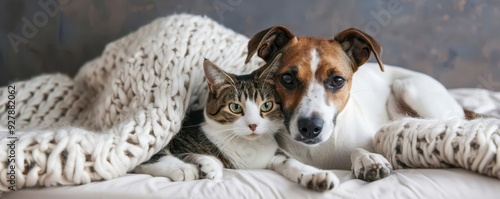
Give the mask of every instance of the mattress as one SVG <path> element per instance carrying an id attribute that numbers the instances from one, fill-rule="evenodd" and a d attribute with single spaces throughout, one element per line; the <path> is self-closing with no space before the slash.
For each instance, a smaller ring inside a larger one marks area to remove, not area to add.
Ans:
<path id="1" fill-rule="evenodd" d="M 331 192 L 319 193 L 308 190 L 294 182 L 290 181 L 276 173 L 268 170 L 225 170 L 223 179 L 216 180 L 201 180 L 182 182 L 171 182 L 168 178 L 157 177 L 141 174 L 129 174 L 115 179 L 78 186 L 69 186 L 21 190 L 5 194 L 2 198 L 9 199 L 17 199 L 34 198 L 41 199 L 70 198 L 74 199 L 85 198 L 125 199 L 130 198 L 275 198 L 379 198 L 387 199 L 394 198 L 451 198 L 455 199 L 464 198 L 479 198 L 483 199 L 494 198 L 500 198 L 500 179 L 485 176 L 462 169 L 407 169 L 397 170 L 387 178 L 373 182 L 366 182 L 354 178 L 350 171 L 340 170 L 333 170 L 342 183 Z M 500 93 L 477 89 L 458 89 L 450 91 L 465 108 L 478 112 L 491 115 L 500 116 Z"/>
<path id="2" fill-rule="evenodd" d="M 334 170 L 341 182 L 340 186 L 332 191 L 324 193 L 319 193 L 308 190 L 296 183 L 291 182 L 274 172 L 267 170 L 225 170 L 223 179 L 217 180 L 202 180 L 182 182 L 172 182 L 166 178 L 160 177 L 154 177 L 142 174 L 129 174 L 122 177 L 102 182 L 97 182 L 80 186 L 72 186 L 38 189 L 22 190 L 4 195 L 6 199 L 25 199 L 32 198 L 43 199 L 66 198 L 78 199 L 89 198 L 123 199 L 134 198 L 274 198 L 382 198 L 386 199 L 393 198 L 406 198 L 479 198 L 483 199 L 500 197 L 500 180 L 460 169 L 406 169 L 404 170 L 397 170 L 390 176 L 382 180 L 371 182 L 354 179 L 350 171 Z"/>

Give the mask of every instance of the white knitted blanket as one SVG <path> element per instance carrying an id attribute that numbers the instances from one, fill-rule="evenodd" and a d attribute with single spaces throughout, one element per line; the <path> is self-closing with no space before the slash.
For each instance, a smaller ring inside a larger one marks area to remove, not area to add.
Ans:
<path id="1" fill-rule="evenodd" d="M 428 119 L 405 118 L 383 125 L 375 136 L 374 142 L 374 146 L 377 152 L 384 155 L 389 161 L 395 169 L 406 168 L 441 168 L 458 167 L 463 168 L 500 179 L 500 93 L 481 89 L 455 89 L 450 92 L 464 108 L 475 112 L 492 116 L 492 118 L 485 118 L 468 121 L 460 119 L 454 119 L 443 121 Z"/>
<path id="2" fill-rule="evenodd" d="M 208 58 L 230 72 L 237 73 L 247 73 L 262 65 L 257 58 L 245 66 L 247 38 L 228 29 L 205 17 L 182 14 L 158 19 L 133 33 L 107 45 L 101 56 L 85 64 L 73 79 L 61 74 L 42 75 L 29 80 L 13 83 L 11 87 L 0 87 L 0 193 L 28 187 L 66 185 L 74 185 L 115 178 L 126 173 L 164 147 L 175 133 L 179 131 L 181 123 L 187 108 L 198 109 L 203 108 L 207 91 L 202 68 L 203 58 Z M 15 105 L 13 114 L 11 107 L 13 101 Z M 15 127 L 11 133 L 9 125 Z"/>
<path id="3" fill-rule="evenodd" d="M 500 120 L 496 118 L 482 119 L 478 119 L 469 121 L 458 119 L 443 121 L 427 119 L 404 118 L 385 125 L 379 130 L 375 137 L 374 145 L 377 152 L 385 156 L 395 169 L 408 168 L 442 168 L 459 167 L 500 179 Z"/>

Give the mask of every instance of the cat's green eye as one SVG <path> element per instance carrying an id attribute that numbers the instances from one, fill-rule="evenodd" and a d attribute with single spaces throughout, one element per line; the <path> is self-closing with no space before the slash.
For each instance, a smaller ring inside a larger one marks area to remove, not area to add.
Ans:
<path id="1" fill-rule="evenodd" d="M 260 108 L 261 111 L 263 112 L 267 112 L 271 110 L 272 110 L 273 106 L 273 102 L 269 101 L 264 103 L 263 103 Z"/>
<path id="2" fill-rule="evenodd" d="M 230 103 L 229 106 L 230 111 L 234 113 L 238 113 L 237 114 L 242 112 L 243 111 L 242 107 L 238 104 L 234 103 Z"/>

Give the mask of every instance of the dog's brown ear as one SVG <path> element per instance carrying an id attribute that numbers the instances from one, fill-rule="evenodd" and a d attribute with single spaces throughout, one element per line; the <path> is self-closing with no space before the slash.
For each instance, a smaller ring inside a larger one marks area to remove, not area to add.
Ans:
<path id="1" fill-rule="evenodd" d="M 250 40 L 248 44 L 248 54 L 245 63 L 248 63 L 252 56 L 257 52 L 257 55 L 267 62 L 271 61 L 275 54 L 291 40 L 296 37 L 285 27 L 283 26 L 275 26 L 268 29 L 262 31 L 253 36 Z"/>
<path id="2" fill-rule="evenodd" d="M 384 71 L 384 67 L 379 55 L 382 53 L 382 48 L 378 42 L 374 38 L 358 29 L 354 28 L 350 28 L 342 32 L 335 36 L 335 40 L 340 43 L 343 49 L 351 58 L 355 63 L 357 67 L 353 69 L 356 71 L 358 67 L 365 63 L 369 58 L 372 51 L 378 63 L 381 70 Z"/>

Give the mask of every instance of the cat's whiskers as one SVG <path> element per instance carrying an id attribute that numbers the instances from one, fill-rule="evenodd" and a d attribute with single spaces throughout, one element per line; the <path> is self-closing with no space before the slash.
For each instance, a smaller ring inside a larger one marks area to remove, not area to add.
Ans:
<path id="1" fill-rule="evenodd" d="M 231 143 L 233 142 L 237 142 L 240 136 L 237 135 L 233 133 L 232 134 L 228 134 L 224 137 L 217 141 L 219 142 L 214 143 L 218 148 L 223 149 L 226 145 Z M 218 150 L 217 154 L 215 155 L 219 156 L 225 150 Z M 229 157 L 227 158 L 231 160 L 229 161 L 234 161 Z M 234 140 L 235 139 L 237 140 Z"/>
<path id="2" fill-rule="evenodd" d="M 184 126 L 183 125 L 182 129 L 187 128 L 192 128 L 202 126 L 206 124 L 206 122 L 204 122 L 202 123 L 194 125 Z"/>
<path id="3" fill-rule="evenodd" d="M 200 141 L 201 142 L 196 143 L 196 147 L 200 148 L 204 146 L 202 143 L 209 138 L 205 136 L 205 138 Z M 235 130 L 235 128 L 231 128 L 233 129 L 225 129 L 215 132 L 218 133 L 226 131 Z M 229 137 L 233 135 L 230 133 L 225 135 L 221 138 L 223 139 L 227 139 L 225 138 Z M 218 143 L 213 143 L 217 146 Z M 218 153 L 217 155 L 219 155 Z"/>
<path id="4" fill-rule="evenodd" d="M 221 147 L 226 145 L 228 143 L 225 143 L 233 139 L 232 137 L 236 135 L 229 133 L 225 135 L 222 136 L 224 137 L 220 137 L 220 139 L 215 142 L 212 143 L 216 146 L 218 147 L 216 148 L 221 148 Z M 218 151 L 214 154 L 212 155 L 216 156 L 220 156 L 222 152 L 222 150 L 216 150 Z M 219 131 L 218 132 L 230 130 L 234 130 L 232 129 L 227 129 Z M 203 141 L 209 138 L 206 137 Z M 220 145 L 221 144 L 223 145 Z"/>
<path id="5" fill-rule="evenodd" d="M 228 140 L 230 140 L 234 138 L 235 136 L 239 136 L 233 133 L 228 133 L 222 137 L 213 144 L 216 144 L 218 146 L 225 146 L 227 144 Z M 215 132 L 217 133 L 229 131 L 232 131 L 242 129 L 240 128 L 232 128 L 230 129 L 226 129 Z M 223 144 L 221 145 L 218 144 Z"/>
<path id="6" fill-rule="evenodd" d="M 274 139 L 274 135 L 270 133 L 267 133 L 262 135 L 265 136 L 269 138 L 270 139 Z"/>

